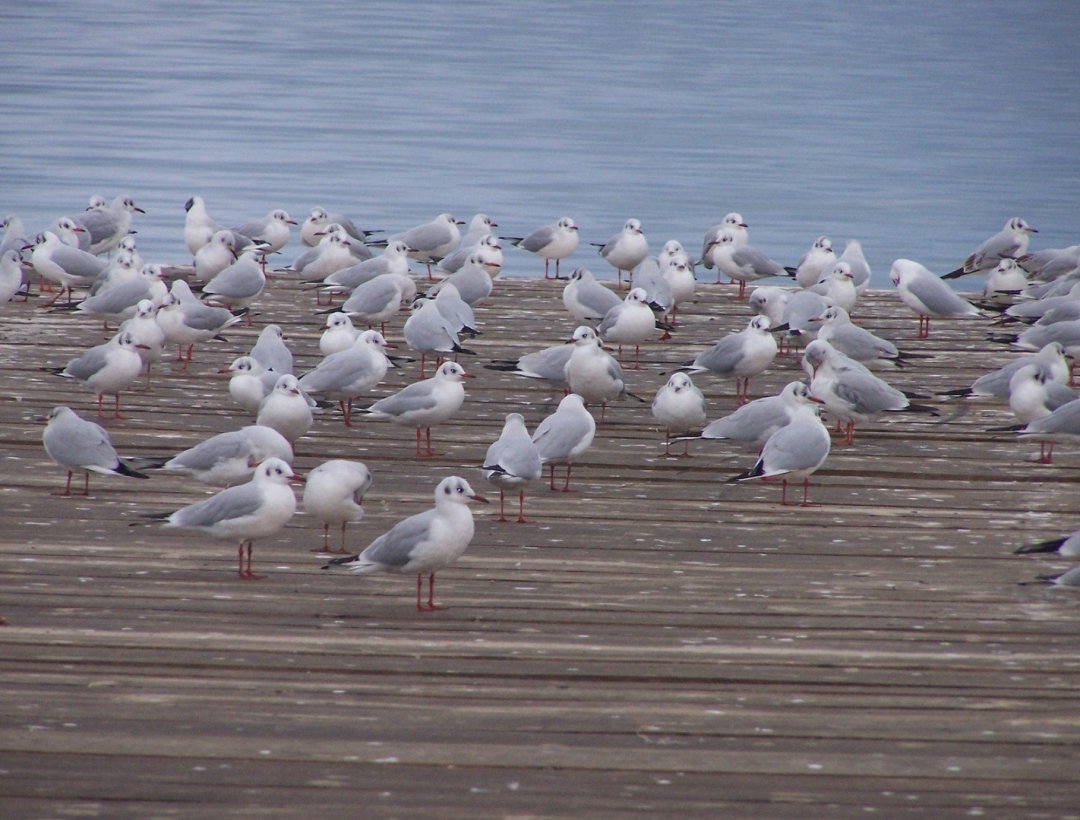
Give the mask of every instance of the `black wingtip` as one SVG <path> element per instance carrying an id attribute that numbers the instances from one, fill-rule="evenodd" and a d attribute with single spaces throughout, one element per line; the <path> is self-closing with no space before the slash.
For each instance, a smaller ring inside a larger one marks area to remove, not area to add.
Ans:
<path id="1" fill-rule="evenodd" d="M 963 267 L 960 267 L 943 275 L 941 278 L 946 280 L 958 278 L 970 272 L 965 270 Z"/>
<path id="2" fill-rule="evenodd" d="M 1022 546 L 1015 550 L 1013 554 L 1025 554 L 1048 553 L 1057 552 L 1065 541 L 1065 537 Z"/>
<path id="3" fill-rule="evenodd" d="M 128 477 L 143 479 L 147 479 L 151 476 L 135 470 L 130 467 L 121 461 L 115 471 L 117 474 Z"/>
<path id="4" fill-rule="evenodd" d="M 339 566 L 355 562 L 359 559 L 359 554 L 354 554 L 352 555 L 344 556 L 332 559 L 322 566 L 321 569 L 325 570 L 335 566 Z"/>

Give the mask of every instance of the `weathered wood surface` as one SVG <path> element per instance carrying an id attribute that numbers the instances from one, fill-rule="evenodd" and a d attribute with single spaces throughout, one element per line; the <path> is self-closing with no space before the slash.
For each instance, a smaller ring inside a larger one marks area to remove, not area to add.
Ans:
<path id="1" fill-rule="evenodd" d="M 64 475 L 46 458 L 33 417 L 65 402 L 92 418 L 92 394 L 46 373 L 102 338 L 100 326 L 31 306 L 7 306 L 2 317 L 2 538 L 0 801 L 3 816 L 525 816 L 914 815 L 1077 816 L 1080 663 L 1077 592 L 1027 582 L 1069 562 L 1012 555 L 1014 547 L 1075 528 L 1079 454 L 1064 447 L 1052 466 L 1031 463 L 1034 446 L 986 429 L 1012 422 L 1008 409 L 992 402 L 943 401 L 940 419 L 903 416 L 859 428 L 852 448 L 836 447 L 811 489 L 817 508 L 780 507 L 777 485 L 721 483 L 753 462 L 752 451 L 719 442 L 695 444 L 692 458 L 666 458 L 647 404 L 617 403 L 575 474 L 575 494 L 534 487 L 526 503 L 532 525 L 496 523 L 491 509 L 479 509 L 476 539 L 464 558 L 438 576 L 439 613 L 416 613 L 412 578 L 325 573 L 309 550 L 320 542 L 319 525 L 300 513 L 278 537 L 255 544 L 256 584 L 236 580 L 234 545 L 130 522 L 204 497 L 206 487 L 162 475 L 142 481 L 93 477 L 90 498 L 58 498 Z M 479 366 L 553 343 L 574 330 L 555 283 L 502 279 L 477 317 L 484 331 L 464 365 L 476 375 L 460 416 L 434 431 L 440 459 L 415 460 L 411 432 L 373 421 L 348 429 L 329 411 L 299 443 L 297 464 L 303 471 L 332 456 L 364 460 L 376 476 L 364 520 L 349 536 L 359 548 L 397 519 L 427 507 L 438 479 L 457 472 L 498 500 L 477 469 L 506 412 L 523 411 L 531 430 L 558 396 L 539 384 Z M 247 422 L 212 372 L 249 348 L 260 326 L 199 347 L 189 373 L 163 372 L 151 392 L 125 395 L 128 419 L 105 423 L 122 455 L 168 453 Z M 931 340 L 914 341 L 915 321 L 890 293 L 879 293 L 856 311 L 866 327 L 935 357 L 886 376 L 899 388 L 929 393 L 963 385 L 1016 353 L 984 342 L 984 322 L 936 322 Z M 629 374 L 632 389 L 649 399 L 673 367 L 749 317 L 728 289 L 706 285 L 673 341 L 644 347 L 644 371 Z M 316 362 L 319 325 L 311 296 L 279 277 L 256 310 L 285 328 L 301 371 Z M 733 408 L 734 383 L 699 375 L 713 419 Z M 798 374 L 786 358 L 751 385 L 755 396 L 775 391 Z M 379 394 L 404 383 L 397 373 Z"/>

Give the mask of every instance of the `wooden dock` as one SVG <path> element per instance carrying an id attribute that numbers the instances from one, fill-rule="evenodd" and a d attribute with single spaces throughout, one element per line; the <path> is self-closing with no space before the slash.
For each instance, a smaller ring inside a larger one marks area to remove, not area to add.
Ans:
<path id="1" fill-rule="evenodd" d="M 1011 554 L 1017 546 L 1076 528 L 1080 453 L 1063 447 L 1052 466 L 1030 461 L 1039 447 L 987 429 L 1013 422 L 1007 407 L 989 401 L 942 401 L 940 418 L 897 416 L 857 429 L 853 447 L 836 447 L 811 488 L 815 508 L 781 507 L 777 485 L 722 483 L 754 462 L 752 450 L 722 442 L 695 443 L 691 458 L 666 457 L 647 403 L 612 405 L 590 451 L 574 471 L 575 494 L 553 493 L 538 482 L 526 501 L 532 524 L 497 523 L 492 509 L 479 508 L 475 540 L 463 559 L 437 576 L 442 612 L 416 613 L 413 578 L 324 572 L 310 550 L 321 542 L 321 525 L 300 513 L 280 535 L 254 546 L 260 583 L 237 580 L 234 545 L 133 523 L 206 496 L 205 486 L 159 475 L 146 482 L 94 476 L 89 497 L 56 498 L 65 476 L 45 455 L 37 416 L 64 402 L 92 419 L 94 396 L 46 372 L 103 338 L 100 325 L 30 305 L 6 305 L 0 318 L 2 514 L 0 813 L 3 817 L 537 817 L 1080 816 L 1080 598 L 1075 591 L 1029 582 L 1070 562 Z M 437 480 L 458 473 L 497 501 L 477 469 L 506 412 L 521 411 L 532 430 L 559 397 L 543 385 L 481 367 L 567 338 L 575 326 L 551 281 L 501 279 L 477 318 L 483 331 L 462 363 L 474 374 L 461 415 L 434 431 L 440 459 L 414 459 L 412 432 L 374 421 L 347 428 L 328 410 L 297 446 L 302 472 L 331 457 L 363 460 L 375 474 L 365 520 L 350 531 L 358 549 L 397 520 L 427 507 Z M 126 420 L 104 422 L 122 456 L 171 453 L 247 422 L 213 372 L 247 350 L 268 320 L 283 325 L 301 371 L 315 364 L 321 324 L 311 295 L 281 276 L 257 305 L 257 325 L 199 347 L 188 373 L 162 371 L 151 392 L 125 394 Z M 913 340 L 917 322 L 889 291 L 861 303 L 855 318 L 906 348 L 936 354 L 888 377 L 896 387 L 928 394 L 960 386 L 1017 354 L 985 341 L 985 321 L 939 322 L 928 341 Z M 649 399 L 674 367 L 750 318 L 729 287 L 704 285 L 673 340 L 644 347 L 642 371 L 627 374 L 633 390 Z M 713 419 L 734 409 L 734 382 L 698 376 Z M 750 386 L 755 396 L 774 392 L 799 374 L 787 357 Z M 380 396 L 402 386 L 399 373 L 382 385 Z"/>

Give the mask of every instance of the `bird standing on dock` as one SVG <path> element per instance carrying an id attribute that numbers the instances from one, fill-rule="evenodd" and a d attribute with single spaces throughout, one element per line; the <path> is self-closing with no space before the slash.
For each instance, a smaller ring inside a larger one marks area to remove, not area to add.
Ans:
<path id="1" fill-rule="evenodd" d="M 261 462 L 250 482 L 225 489 L 202 501 L 189 505 L 170 514 L 147 517 L 165 521 L 165 526 L 201 531 L 215 538 L 239 540 L 238 553 L 238 576 L 244 580 L 254 580 L 262 578 L 252 572 L 253 540 L 274 535 L 284 527 L 293 516 L 296 506 L 296 497 L 288 482 L 300 479 L 286 461 L 273 457 Z"/>
<path id="2" fill-rule="evenodd" d="M 322 463 L 307 474 L 302 500 L 304 511 L 320 520 L 323 525 L 323 546 L 319 552 L 331 553 L 335 552 L 346 553 L 345 536 L 347 523 L 360 521 L 364 516 L 363 498 L 373 482 L 370 470 L 362 462 L 339 459 L 334 459 Z M 329 530 L 331 525 L 340 526 L 340 547 L 336 550 L 329 549 Z"/>
<path id="3" fill-rule="evenodd" d="M 88 495 L 89 476 L 90 472 L 148 479 L 148 476 L 131 468 L 120 459 L 112 445 L 107 433 L 100 425 L 83 419 L 67 406 L 57 406 L 49 413 L 43 436 L 43 444 L 46 452 L 52 460 L 67 471 L 67 481 L 62 496 L 71 495 L 71 485 L 73 474 L 77 471 L 84 472 L 84 489 L 82 495 Z"/>
<path id="4" fill-rule="evenodd" d="M 559 264 L 561 260 L 573 254 L 579 244 L 579 236 L 578 227 L 570 217 L 563 217 L 553 223 L 542 227 L 521 238 L 507 238 L 514 246 L 535 254 L 543 258 L 545 263 L 544 278 L 562 279 L 559 273 Z M 550 263 L 553 259 L 555 263 L 555 277 L 549 276 Z"/>
<path id="5" fill-rule="evenodd" d="M 736 380 L 736 398 L 739 405 L 749 401 L 749 382 L 751 378 L 764 372 L 774 360 L 778 351 L 777 343 L 771 331 L 771 323 L 767 316 L 759 315 L 750 320 L 745 329 L 721 338 L 709 349 L 683 365 L 683 369 L 693 373 L 708 371 L 720 376 L 734 376 Z"/>
<path id="6" fill-rule="evenodd" d="M 307 398 L 301 391 L 297 378 L 289 373 L 278 377 L 273 390 L 261 401 L 256 417 L 256 424 L 268 426 L 276 430 L 294 446 L 296 441 L 310 430 L 313 423 L 312 411 Z"/>
<path id="7" fill-rule="evenodd" d="M 555 492 L 555 464 L 566 464 L 566 475 L 562 490 L 569 493 L 572 464 L 591 446 L 596 430 L 596 422 L 586 408 L 581 396 L 571 392 L 561 400 L 555 412 L 544 418 L 533 433 L 532 440 L 536 445 L 543 464 L 550 466 L 550 489 Z"/>
<path id="8" fill-rule="evenodd" d="M 465 223 L 449 213 L 442 213 L 431 221 L 390 236 L 389 241 L 399 240 L 407 244 L 409 248 L 408 255 L 413 259 L 426 265 L 429 281 L 432 277 L 432 264 L 451 252 L 459 242 L 461 237 L 459 226 Z"/>
<path id="9" fill-rule="evenodd" d="M 73 378 L 87 385 L 96 393 L 98 417 L 104 419 L 103 402 L 104 394 L 113 394 L 115 398 L 114 418 L 122 418 L 120 406 L 120 393 L 139 377 L 143 364 L 138 352 L 140 345 L 128 330 L 118 333 L 105 343 L 91 348 L 62 368 L 53 369 L 55 374 L 65 378 Z"/>
<path id="10" fill-rule="evenodd" d="M 466 480 L 455 475 L 442 480 L 434 491 L 435 507 L 400 521 L 358 554 L 332 560 L 321 568 L 345 568 L 357 573 L 368 573 L 382 571 L 417 575 L 417 591 L 416 606 L 418 611 L 432 611 L 438 608 L 434 601 L 435 573 L 459 559 L 473 539 L 475 527 L 472 512 L 468 505 L 471 500 L 487 504 L 487 499 L 475 493 Z M 428 597 L 425 605 L 422 598 L 423 577 L 426 573 L 428 577 Z"/>
<path id="11" fill-rule="evenodd" d="M 789 423 L 772 434 L 766 442 L 759 458 L 753 468 L 730 479 L 728 483 L 764 478 L 780 477 L 782 484 L 782 505 L 786 505 L 786 489 L 789 482 L 801 479 L 803 483 L 803 495 L 802 506 L 809 506 L 808 497 L 809 477 L 823 465 L 828 456 L 831 445 L 829 432 L 820 419 L 817 405 L 822 403 L 812 395 L 795 392 L 794 397 L 797 405 L 792 409 Z"/>
<path id="12" fill-rule="evenodd" d="M 665 429 L 665 455 L 671 455 L 670 448 L 673 435 L 679 436 L 703 425 L 706 418 L 705 398 L 687 373 L 677 372 L 672 374 L 666 384 L 658 389 L 651 406 L 653 416 Z M 688 454 L 688 441 L 684 441 L 684 456 Z"/>
<path id="13" fill-rule="evenodd" d="M 438 456 L 431 448 L 431 427 L 448 419 L 459 410 L 463 403 L 465 395 L 463 380 L 470 377 L 461 365 L 455 362 L 444 362 L 432 378 L 409 384 L 397 393 L 379 400 L 361 412 L 374 418 L 388 420 L 393 424 L 416 427 L 416 455 L 420 457 Z M 426 450 L 421 452 L 421 432 L 426 429 Z"/>
<path id="14" fill-rule="evenodd" d="M 919 316 L 919 339 L 929 338 L 931 318 L 958 318 L 977 317 L 982 314 L 976 307 L 956 294 L 947 284 L 918 262 L 902 258 L 894 261 L 890 270 L 890 279 L 896 288 L 900 300 Z"/>
<path id="15" fill-rule="evenodd" d="M 599 253 L 617 272 L 617 285 L 621 288 L 623 271 L 628 274 L 628 286 L 632 286 L 634 269 L 648 256 L 649 248 L 648 243 L 644 235 L 641 222 L 637 219 L 631 218 L 626 221 L 621 231 L 611 236 L 605 244 L 591 243 L 599 249 Z"/>
<path id="16" fill-rule="evenodd" d="M 504 506 L 505 500 L 505 490 L 517 490 L 519 495 L 518 523 L 527 523 L 524 513 L 524 486 L 542 476 L 542 463 L 538 449 L 528 433 L 523 416 L 518 413 L 511 413 L 506 416 L 500 437 L 488 447 L 482 467 L 483 477 L 500 489 L 500 510 L 499 521 L 506 521 Z"/>

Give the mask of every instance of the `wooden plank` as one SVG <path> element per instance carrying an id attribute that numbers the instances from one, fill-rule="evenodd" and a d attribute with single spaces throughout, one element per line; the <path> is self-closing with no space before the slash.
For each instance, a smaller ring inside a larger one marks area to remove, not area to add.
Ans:
<path id="1" fill-rule="evenodd" d="M 1074 529 L 1077 453 L 1064 446 L 1052 466 L 1030 463 L 1032 445 L 988 430 L 1012 422 L 1001 403 L 949 400 L 938 419 L 890 418 L 859 429 L 852 447 L 835 447 L 811 489 L 818 508 L 780 508 L 777 487 L 723 484 L 753 461 L 753 451 L 720 441 L 692 445 L 693 458 L 667 458 L 647 404 L 618 402 L 575 473 L 576 494 L 533 488 L 527 503 L 531 525 L 499 524 L 481 509 L 471 550 L 438 578 L 446 612 L 416 614 L 411 578 L 345 576 L 318 569 L 318 526 L 301 512 L 280 535 L 255 545 L 260 584 L 234 581 L 234 547 L 137 523 L 144 512 L 170 510 L 208 494 L 192 482 L 161 476 L 140 483 L 94 477 L 89 498 L 55 498 L 63 475 L 45 458 L 35 417 L 62 401 L 91 416 L 92 397 L 45 373 L 103 337 L 99 326 L 15 304 L 0 324 L 1 611 L 0 676 L 6 703 L 0 730 L 0 803 L 5 817 L 80 814 L 119 816 L 348 813 L 368 816 L 619 815 L 641 812 L 668 816 L 826 813 L 1075 815 L 1076 692 L 1080 681 L 1076 593 L 1027 582 L 1069 562 L 1011 555 L 1015 546 Z M 350 540 L 359 548 L 397 519 L 426 507 L 438 479 L 457 471 L 481 489 L 479 462 L 507 412 L 522 412 L 532 428 L 559 398 L 542 385 L 482 367 L 568 337 L 576 323 L 563 312 L 557 284 L 535 280 L 498 280 L 465 366 L 476 374 L 461 415 L 434 431 L 443 458 L 416 461 L 409 432 L 369 421 L 349 430 L 330 412 L 298 443 L 297 464 L 304 471 L 333 456 L 365 460 L 377 481 Z M 245 422 L 212 372 L 251 346 L 259 325 L 202 347 L 188 372 L 162 372 L 152 392 L 125 395 L 128 419 L 104 422 L 122 454 L 170 453 Z M 962 386 L 1017 353 L 984 341 L 984 322 L 938 322 L 929 341 L 911 340 L 916 324 L 891 293 L 873 293 L 856 314 L 867 327 L 935 357 L 886 375 L 895 386 L 927 394 Z M 671 371 L 713 339 L 745 325 L 748 313 L 723 287 L 705 286 L 672 343 L 646 345 L 631 388 L 648 399 Z M 256 310 L 286 328 L 300 371 L 316 363 L 321 319 L 295 281 L 280 275 Z M 751 386 L 759 396 L 801 376 L 794 359 L 784 357 Z M 698 376 L 714 418 L 733 409 L 733 384 Z M 397 389 L 411 373 L 394 374 L 378 395 Z"/>

